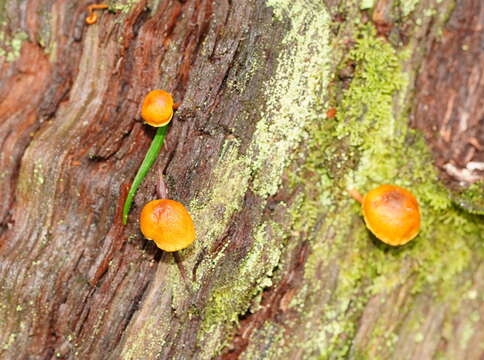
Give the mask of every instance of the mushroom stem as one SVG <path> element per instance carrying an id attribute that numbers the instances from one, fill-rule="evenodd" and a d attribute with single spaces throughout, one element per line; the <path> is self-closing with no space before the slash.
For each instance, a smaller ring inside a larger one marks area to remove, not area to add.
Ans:
<path id="1" fill-rule="evenodd" d="M 88 11 L 92 13 L 93 10 L 100 9 L 107 9 L 108 7 L 108 5 L 104 4 L 93 4 L 88 7 Z"/>
<path id="2" fill-rule="evenodd" d="M 167 132 L 167 126 L 163 126 L 158 128 L 149 148 L 141 165 L 134 179 L 126 199 L 123 210 L 123 224 L 126 225 L 128 216 L 132 202 L 137 190 L 141 184 L 147 174 L 155 161 L 159 153 L 164 141 L 165 136 Z"/>
<path id="3" fill-rule="evenodd" d="M 178 268 L 187 293 L 191 294 L 191 290 L 190 283 L 186 275 L 186 271 L 184 266 L 183 266 L 181 257 L 180 256 L 177 252 L 172 252 L 173 256 Z"/>
<path id="4" fill-rule="evenodd" d="M 351 197 L 357 201 L 361 204 L 363 200 L 363 198 L 359 192 L 355 189 L 349 189 L 347 190 Z"/>
<path id="5" fill-rule="evenodd" d="M 185 269 L 182 263 L 182 260 L 180 256 L 177 252 L 172 252 L 174 259 L 178 267 L 182 278 L 185 283 L 187 284 L 187 278 Z"/>
<path id="6" fill-rule="evenodd" d="M 163 174 L 160 174 L 157 185 L 156 186 L 156 192 L 159 200 L 160 199 L 167 199 L 168 197 L 168 188 L 164 180 Z"/>

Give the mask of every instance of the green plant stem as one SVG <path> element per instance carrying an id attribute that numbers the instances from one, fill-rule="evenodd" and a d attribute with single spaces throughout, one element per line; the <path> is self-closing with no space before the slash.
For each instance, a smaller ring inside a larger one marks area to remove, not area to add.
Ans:
<path id="1" fill-rule="evenodd" d="M 128 216 L 130 209 L 132 203 L 137 190 L 140 185 L 156 159 L 163 144 L 165 136 L 167 131 L 168 125 L 166 125 L 158 128 L 149 148 L 141 165 L 132 183 L 125 202 L 123 210 L 123 224 L 127 223 Z"/>

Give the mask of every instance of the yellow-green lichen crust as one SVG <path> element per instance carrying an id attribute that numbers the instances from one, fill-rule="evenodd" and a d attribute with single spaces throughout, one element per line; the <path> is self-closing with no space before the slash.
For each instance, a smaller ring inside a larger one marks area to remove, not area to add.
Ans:
<path id="1" fill-rule="evenodd" d="M 19 58 L 21 49 L 24 42 L 28 39 L 28 35 L 22 31 L 18 31 L 14 33 L 12 37 L 8 37 L 4 31 L 0 30 L 0 57 L 4 57 L 7 62 L 12 62 Z M 3 27 L 0 24 L 0 29 Z"/>
<path id="2" fill-rule="evenodd" d="M 139 3 L 139 0 L 114 0 L 110 2 L 109 3 L 109 11 L 118 12 L 124 13 L 125 14 L 131 11 L 132 8 L 138 3 Z"/>

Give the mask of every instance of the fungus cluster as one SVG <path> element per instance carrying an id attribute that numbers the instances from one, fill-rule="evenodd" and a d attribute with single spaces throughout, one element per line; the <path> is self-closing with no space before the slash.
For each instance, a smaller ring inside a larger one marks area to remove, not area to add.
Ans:
<path id="1" fill-rule="evenodd" d="M 159 248 L 165 251 L 172 252 L 183 249 L 191 245 L 195 238 L 195 229 L 191 216 L 183 205 L 177 201 L 166 199 L 158 199 L 148 203 L 143 207 L 140 217 L 140 225 L 141 231 L 146 238 L 154 241 Z M 130 208 L 137 190 L 156 159 L 164 141 L 168 126 L 173 116 L 173 111 L 179 106 L 173 102 L 172 95 L 163 90 L 153 90 L 146 95 L 142 104 L 141 115 L 146 124 L 157 128 L 156 134 L 134 179 L 126 199 L 123 210 L 123 223 L 126 224 Z M 159 196 L 165 197 L 166 193 Z"/>

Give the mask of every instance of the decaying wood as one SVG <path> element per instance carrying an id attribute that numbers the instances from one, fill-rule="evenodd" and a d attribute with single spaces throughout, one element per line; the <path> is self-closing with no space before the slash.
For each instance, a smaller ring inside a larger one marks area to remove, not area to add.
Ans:
<path id="1" fill-rule="evenodd" d="M 416 97 L 416 109 L 412 125 L 422 130 L 425 134 L 434 152 L 437 164 L 443 171 L 444 178 L 448 181 L 467 184 L 472 183 L 484 178 L 484 76 L 483 72 L 484 62 L 484 53 L 482 49 L 484 38 L 484 8 L 481 1 L 458 1 L 452 15 L 441 37 L 433 43 L 426 61 L 423 65 L 418 79 Z"/>
<path id="2" fill-rule="evenodd" d="M 258 124 L 269 108 L 267 91 L 281 61 L 277 56 L 297 43 L 284 43 L 285 36 L 295 25 L 287 18 L 276 20 L 274 9 L 262 0 L 238 1 L 189 0 L 117 1 L 91 27 L 85 24 L 86 9 L 93 2 L 53 0 L 22 1 L 10 0 L 0 2 L 0 31 L 5 34 L 1 47 L 13 54 L 13 39 L 21 32 L 27 35 L 15 59 L 0 58 L 0 195 L 0 358 L 9 359 L 186 359 L 339 358 L 431 359 L 441 355 L 450 359 L 482 359 L 484 328 L 482 249 L 475 248 L 467 265 L 452 278 L 469 285 L 467 297 L 449 302 L 438 297 L 432 288 L 413 293 L 414 278 L 406 272 L 414 259 L 402 263 L 401 274 L 409 279 L 389 291 L 368 296 L 364 287 L 372 280 L 362 276 L 343 312 L 346 329 L 342 332 L 327 309 L 339 302 L 333 295 L 345 280 L 341 265 L 353 263 L 351 245 L 363 225 L 357 214 L 349 218 L 343 233 L 336 223 L 323 226 L 330 215 L 322 208 L 311 230 L 296 228 L 289 211 L 303 199 L 321 194 L 306 193 L 302 185 L 291 185 L 288 172 L 279 175 L 281 184 L 275 193 L 262 195 L 252 188 L 258 169 L 249 169 Z M 331 15 L 334 43 L 344 43 L 349 52 L 356 42 L 352 35 L 355 13 L 365 23 L 373 22 L 377 35 L 396 46 L 411 44 L 412 58 L 408 67 L 420 67 L 411 124 L 423 130 L 440 166 L 450 161 L 464 168 L 469 161 L 483 161 L 483 104 L 482 47 L 484 6 L 477 0 L 459 0 L 441 39 L 438 35 L 439 14 L 431 14 L 417 27 L 418 10 L 442 8 L 450 13 L 451 1 L 420 1 L 416 11 L 406 17 L 394 11 L 399 1 L 376 1 L 373 9 L 360 9 L 358 1 L 307 2 L 311 9 L 322 9 Z M 159 176 L 163 176 L 170 197 L 194 206 L 199 244 L 174 259 L 140 236 L 137 220 L 142 205 L 155 197 Z M 167 89 L 181 105 L 171 124 L 164 149 L 137 194 L 127 227 L 122 225 L 120 215 L 127 189 L 155 133 L 139 119 L 139 105 L 146 92 L 155 88 Z M 244 280 L 248 278 L 242 305 L 221 306 L 228 313 L 213 317 L 218 321 L 207 328 L 217 294 L 229 293 Z M 242 194 L 226 202 L 210 202 L 217 183 L 238 175 L 246 177 Z M 311 265 L 308 260 L 318 242 L 332 244 L 339 231 L 346 243 Z M 342 70 L 336 58 L 330 69 L 345 90 L 352 81 L 353 64 Z M 257 229 L 265 230 L 268 255 L 255 253 Z M 317 343 L 334 335 L 337 351 L 323 355 Z M 255 279 L 236 269 L 254 258 Z M 352 207 L 342 194 L 332 210 L 337 213 Z M 229 173 L 224 174 L 224 159 L 230 159 L 232 144 L 238 145 Z M 287 149 L 287 159 L 296 151 L 309 152 L 302 143 Z M 203 217 L 220 220 L 213 229 L 201 225 Z M 295 158 L 289 168 L 298 168 L 303 160 Z M 277 258 L 270 258 L 269 249 L 278 248 Z M 383 327 L 393 336 L 377 333 Z M 483 220 L 477 216 L 467 221 L 475 223 Z M 418 317 L 418 335 L 412 323 Z M 301 37 L 307 28 L 298 24 Z M 459 334 L 467 331 L 464 345 Z M 315 269 L 310 279 L 307 268 Z"/>

